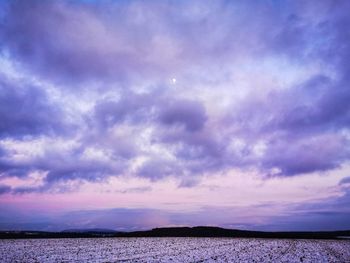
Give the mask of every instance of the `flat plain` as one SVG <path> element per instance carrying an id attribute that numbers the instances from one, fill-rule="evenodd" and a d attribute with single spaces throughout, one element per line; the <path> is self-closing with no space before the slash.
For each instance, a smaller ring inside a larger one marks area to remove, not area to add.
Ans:
<path id="1" fill-rule="evenodd" d="M 62 239 L 16 239 L 0 240 L 0 262 L 6 263 L 11 262 L 93 262 L 319 262 L 350 262 L 350 240 L 315 240 L 293 239 L 217 238 L 73 238 L 66 238 Z"/>

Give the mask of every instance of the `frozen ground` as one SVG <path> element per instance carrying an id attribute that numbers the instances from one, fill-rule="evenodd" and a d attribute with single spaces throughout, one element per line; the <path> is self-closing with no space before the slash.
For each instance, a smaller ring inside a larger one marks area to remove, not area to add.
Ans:
<path id="1" fill-rule="evenodd" d="M 210 238 L 106 238 L 88 239 L 40 239 L 10 240 L 0 240 L 0 262 L 107 262 L 315 262 L 319 263 L 326 262 L 350 262 L 350 240 L 339 241 L 333 240 L 294 240 L 272 239 Z"/>

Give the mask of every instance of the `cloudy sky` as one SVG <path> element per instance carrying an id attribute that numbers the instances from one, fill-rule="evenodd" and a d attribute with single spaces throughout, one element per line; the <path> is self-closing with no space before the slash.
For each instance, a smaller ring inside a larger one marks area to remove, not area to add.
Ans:
<path id="1" fill-rule="evenodd" d="M 199 0 L 189 1 L 47 1 L 0 1 L 0 229 L 60 230 L 70 228 L 108 228 L 121 230 L 146 229 L 157 226 L 196 225 L 214 225 L 232 228 L 267 230 L 327 230 L 350 229 L 350 1 L 280 1 L 276 0 L 236 1 Z"/>

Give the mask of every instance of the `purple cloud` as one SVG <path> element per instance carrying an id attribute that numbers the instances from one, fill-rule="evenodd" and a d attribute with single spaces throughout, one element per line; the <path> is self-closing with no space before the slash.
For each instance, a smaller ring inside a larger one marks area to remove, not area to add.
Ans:
<path id="1" fill-rule="evenodd" d="M 11 187 L 10 187 L 6 185 L 0 185 L 0 195 L 7 193 L 9 193 L 11 191 Z"/>
<path id="2" fill-rule="evenodd" d="M 321 147 L 322 139 L 328 133 L 346 146 L 349 140 L 338 132 L 348 126 L 350 117 L 347 103 L 350 93 L 346 86 L 348 68 L 345 61 L 350 52 L 344 30 L 349 21 L 342 10 L 326 2 L 316 6 L 322 13 L 307 18 L 308 5 L 292 4 L 289 11 L 280 10 L 278 6 L 257 6 L 265 11 L 256 18 L 260 22 L 251 21 L 246 24 L 247 36 L 241 36 L 244 41 L 236 39 L 241 30 L 238 25 L 254 14 L 245 9 L 250 5 L 221 3 L 211 4 L 212 10 L 203 5 L 198 6 L 198 12 L 189 4 L 179 4 L 177 8 L 184 9 L 189 8 L 188 15 L 178 16 L 173 9 L 173 5 L 153 5 L 153 14 L 148 14 L 150 8 L 137 1 L 135 5 L 117 4 L 48 3 L 16 1 L 7 4 L 1 36 L 3 42 L 2 49 L 8 53 L 11 59 L 31 72 L 53 83 L 60 79 L 66 79 L 65 89 L 68 93 L 76 86 L 83 82 L 100 80 L 106 87 L 99 92 L 114 90 L 119 96 L 96 98 L 93 108 L 83 116 L 75 135 L 80 133 L 81 150 L 93 146 L 113 152 L 114 157 L 131 160 L 142 152 L 140 146 L 123 139 L 121 143 L 107 132 L 127 124 L 131 129 L 152 127 L 151 142 L 170 149 L 170 153 L 181 162 L 182 168 L 172 165 L 167 168 L 151 169 L 160 171 L 159 178 L 190 171 L 194 177 L 206 171 L 218 171 L 230 168 L 244 168 L 250 166 L 261 168 L 263 173 L 272 168 L 279 169 L 279 175 L 294 175 L 337 168 L 350 157 L 346 151 L 337 146 Z M 316 59 L 322 66 L 329 61 L 337 74 L 313 74 L 305 80 L 283 89 L 271 89 L 265 96 L 251 94 L 238 101 L 231 102 L 232 106 L 227 110 L 213 114 L 207 110 L 209 103 L 202 99 L 194 99 L 194 94 L 190 93 L 191 98 L 177 95 L 174 89 L 165 86 L 151 91 L 141 92 L 129 86 L 141 79 L 158 81 L 161 74 L 169 75 L 172 70 L 179 72 L 179 68 L 172 65 L 187 65 L 188 71 L 180 71 L 200 76 L 192 70 L 205 62 L 215 67 L 226 67 L 232 58 L 243 52 L 257 60 L 271 56 L 284 56 L 295 63 L 306 63 Z M 59 125 L 66 117 L 59 109 L 49 105 L 47 95 L 42 88 L 24 88 L 23 92 L 3 87 L 2 100 L 2 123 L 1 132 L 7 136 L 20 135 L 62 134 L 63 128 Z M 101 178 L 112 171 L 104 165 L 82 163 L 72 166 L 67 159 L 63 159 L 65 168 L 59 171 L 49 165 L 27 165 L 31 167 L 42 167 L 49 171 L 48 178 L 82 178 Z M 158 47 L 160 52 L 173 55 L 168 62 L 149 51 Z M 265 141 L 265 152 L 257 156 L 254 151 L 257 141 Z M 240 140 L 243 145 L 238 149 L 229 148 L 231 139 Z M 108 88 L 126 77 L 128 82 L 117 88 Z M 245 17 L 234 16 L 237 8 L 245 11 Z M 110 14 L 119 14 L 121 23 L 117 23 Z M 322 150 L 320 157 L 312 157 L 312 151 Z M 254 44 L 256 37 L 261 41 L 261 46 Z M 218 32 L 210 38 L 206 37 L 209 32 Z M 228 11 L 219 17 L 218 12 L 224 9 Z M 149 24 L 140 23 L 147 18 L 151 19 Z M 331 51 L 335 53 L 336 60 L 329 57 Z M 163 26 L 159 28 L 154 25 L 161 21 Z M 21 103 L 22 111 L 14 110 Z M 280 14 L 274 17 L 269 15 L 275 12 Z M 222 63 L 215 58 L 221 55 Z M 287 147 L 292 140 L 293 148 Z M 4 79 L 2 86 L 9 84 Z M 177 125 L 185 130 L 176 130 Z M 151 163 L 158 163 L 156 157 Z"/>
<path id="3" fill-rule="evenodd" d="M 349 151 L 344 146 L 345 140 L 340 136 L 326 136 L 299 138 L 282 137 L 277 140 L 270 143 L 266 154 L 262 161 L 263 168 L 277 168 L 276 175 L 294 175 L 313 172 L 329 170 L 339 167 L 343 161 L 349 158 Z M 288 144 L 288 141 L 293 141 L 293 144 Z"/>
<path id="4" fill-rule="evenodd" d="M 2 76 L 0 79 L 0 136 L 13 138 L 27 136 L 36 136 L 42 134 L 63 134 L 68 132 L 69 124 L 65 124 L 62 111 L 58 106 L 51 103 L 49 101 L 48 95 L 39 87 L 33 86 L 29 83 L 17 83 Z"/>
<path id="5" fill-rule="evenodd" d="M 170 179 L 175 181 L 179 188 L 195 189 L 208 178 L 234 171 L 245 173 L 253 171 L 266 180 L 284 177 L 334 173 L 346 168 L 350 158 L 350 91 L 349 87 L 350 63 L 349 2 L 317 1 L 305 2 L 299 1 L 258 3 L 250 1 L 141 2 L 52 1 L 48 2 L 19 0 L 0 2 L 0 192 L 18 194 L 74 191 L 79 182 L 101 183 L 116 177 L 131 178 L 153 184 Z M 25 185 L 17 187 L 1 180 L 28 180 L 36 173 L 42 174 L 42 186 Z"/>
<path id="6" fill-rule="evenodd" d="M 184 125 L 185 129 L 190 132 L 194 132 L 202 129 L 207 119 L 204 106 L 198 102 L 194 101 L 178 100 L 180 101 L 170 101 L 169 105 L 165 106 L 160 114 L 159 118 L 161 122 L 166 125 Z"/>
<path id="7" fill-rule="evenodd" d="M 347 184 L 350 183 L 350 177 L 346 177 L 342 179 L 339 183 L 339 185 Z"/>

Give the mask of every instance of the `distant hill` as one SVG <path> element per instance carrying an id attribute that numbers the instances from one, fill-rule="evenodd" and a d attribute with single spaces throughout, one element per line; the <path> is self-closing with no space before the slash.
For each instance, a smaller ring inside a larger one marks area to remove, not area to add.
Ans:
<path id="1" fill-rule="evenodd" d="M 252 231 L 232 229 L 226 229 L 218 227 L 210 227 L 199 226 L 195 227 L 181 227 L 161 228 L 157 228 L 147 231 L 139 231 L 126 233 L 126 232 L 116 234 L 119 236 L 130 237 L 233 237 L 256 238 L 294 238 L 317 239 L 333 239 L 343 237 L 350 237 L 350 230 L 344 231 L 335 231 L 313 232 L 272 232 Z"/>
<path id="2" fill-rule="evenodd" d="M 90 229 L 68 229 L 61 231 L 64 233 L 117 233 L 118 231 L 113 230 L 109 229 L 97 228 L 92 228 Z"/>
<path id="3" fill-rule="evenodd" d="M 340 231 L 303 232 L 270 232 L 252 231 L 232 229 L 226 229 L 218 227 L 210 227 L 198 226 L 196 227 L 179 227 L 157 228 L 145 231 L 123 232 L 119 232 L 107 229 L 71 229 L 60 232 L 23 231 L 4 231 L 0 232 L 0 239 L 19 238 L 82 238 L 117 237 L 219 237 L 242 238 L 288 238 L 311 239 L 337 239 L 350 238 L 350 230 Z"/>

